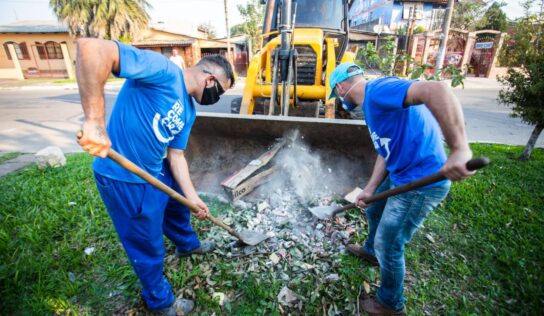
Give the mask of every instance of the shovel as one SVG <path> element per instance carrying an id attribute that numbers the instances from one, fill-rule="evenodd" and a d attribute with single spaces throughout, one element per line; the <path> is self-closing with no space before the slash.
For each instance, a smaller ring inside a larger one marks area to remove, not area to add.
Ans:
<path id="1" fill-rule="evenodd" d="M 434 174 L 433 174 L 408 183 L 376 194 L 364 200 L 365 204 L 369 204 L 373 202 L 422 187 L 445 180 L 445 176 L 439 172 Z M 310 208 L 309 211 L 319 219 L 324 220 L 333 217 L 339 213 L 356 207 L 356 203 L 351 203 L 342 207 L 330 206 L 322 206 Z M 467 170 L 472 171 L 482 168 L 489 164 L 490 160 L 485 157 L 481 157 L 470 160 L 466 164 Z"/>
<path id="2" fill-rule="evenodd" d="M 133 173 L 165 193 L 187 207 L 194 213 L 198 209 L 197 205 L 188 200 L 180 194 L 126 158 L 110 147 L 108 154 L 108 157 L 129 171 Z M 267 239 L 267 236 L 258 232 L 248 230 L 244 230 L 240 233 L 236 232 L 233 228 L 227 225 L 222 221 L 210 214 L 206 218 L 218 226 L 226 230 L 230 234 L 235 237 L 243 243 L 247 245 L 254 246 Z M 83 135 L 83 131 L 78 131 L 76 135 L 79 140 Z"/>
<path id="3" fill-rule="evenodd" d="M 108 153 L 108 157 L 126 169 L 130 171 L 176 200 L 189 208 L 192 212 L 196 212 L 198 208 L 196 204 L 188 200 L 180 194 L 126 158 L 114 150 L 110 148 Z M 238 239 L 245 244 L 253 246 L 267 239 L 267 236 L 258 232 L 248 230 L 244 230 L 239 233 L 219 219 L 208 213 L 207 219 L 218 226 L 226 230 L 230 234 Z"/>

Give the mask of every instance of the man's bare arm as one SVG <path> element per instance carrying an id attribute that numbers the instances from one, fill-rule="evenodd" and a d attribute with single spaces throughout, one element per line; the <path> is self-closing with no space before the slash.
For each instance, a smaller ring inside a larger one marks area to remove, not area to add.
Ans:
<path id="1" fill-rule="evenodd" d="M 377 158 L 374 165 L 372 174 L 368 182 L 361 193 L 356 197 L 356 202 L 359 207 L 367 208 L 367 206 L 363 201 L 373 195 L 388 173 L 385 160 L 381 155 L 377 155 Z"/>
<path id="2" fill-rule="evenodd" d="M 111 41 L 96 39 L 81 38 L 77 40 L 77 47 L 76 70 L 78 87 L 85 118 L 83 126 L 83 137 L 78 140 L 83 149 L 93 155 L 102 157 L 106 157 L 109 149 L 111 146 L 111 142 L 107 134 L 105 126 L 104 86 L 111 72 L 119 73 L 119 50 L 117 44 Z"/>
<path id="3" fill-rule="evenodd" d="M 468 144 L 462 108 L 460 103 L 446 83 L 441 82 L 419 81 L 412 84 L 408 90 L 405 100 L 405 105 L 425 104 L 430 110 L 437 120 L 440 126 L 451 152 L 447 162 L 446 162 L 440 171 L 448 178 L 452 180 L 461 180 L 475 173 L 467 170 L 465 165 L 467 161 L 471 159 L 472 153 Z"/>
<path id="4" fill-rule="evenodd" d="M 195 189 L 191 179 L 187 162 L 183 150 L 168 148 L 168 152 L 167 155 L 170 169 L 175 180 L 183 192 L 186 198 L 196 204 L 199 208 L 199 212 L 194 215 L 201 220 L 205 219 L 207 216 L 209 211 L 207 206 L 199 197 Z"/>

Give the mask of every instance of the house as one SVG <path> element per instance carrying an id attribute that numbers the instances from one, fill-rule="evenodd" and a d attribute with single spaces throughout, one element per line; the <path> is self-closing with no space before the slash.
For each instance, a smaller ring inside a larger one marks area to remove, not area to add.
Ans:
<path id="1" fill-rule="evenodd" d="M 354 0 L 350 10 L 351 28 L 367 31 L 384 32 L 396 32 L 406 30 L 411 27 L 415 28 L 419 26 L 425 31 L 430 31 L 440 29 L 443 21 L 448 0 L 404 0 L 400 1 L 394 0 Z"/>
<path id="2" fill-rule="evenodd" d="M 71 38 L 66 27 L 56 21 L 18 21 L 7 25 L 0 26 L 0 43 L 4 46 L 0 50 L 0 79 L 19 79 L 43 77 L 74 78 L 75 52 L 75 43 L 73 38 Z"/>
<path id="3" fill-rule="evenodd" d="M 205 33 L 198 30 L 196 32 L 189 29 L 183 29 L 161 23 L 159 24 L 154 24 L 147 30 L 143 32 L 139 40 L 134 41 L 132 44 L 137 47 L 152 50 L 158 52 L 168 57 L 172 56 L 172 50 L 177 49 L 179 54 L 183 57 L 187 67 L 194 65 L 204 56 L 215 54 L 219 54 L 226 55 L 227 49 L 227 43 L 226 39 L 207 39 Z M 238 74 L 247 72 L 247 55 L 249 49 L 246 36 L 231 37 L 231 54 L 233 58 L 233 63 Z"/>
<path id="4" fill-rule="evenodd" d="M 71 37 L 67 27 L 56 21 L 18 21 L 13 23 L 0 26 L 0 42 L 3 46 L 0 50 L 0 79 L 21 79 L 45 77 L 52 78 L 75 78 L 75 63 L 76 51 L 75 38 Z M 164 55 L 170 57 L 174 48 L 178 49 L 179 54 L 183 57 L 187 66 L 191 66 L 197 63 L 201 57 L 210 54 L 227 54 L 227 43 L 225 39 L 217 40 L 205 39 L 206 34 L 197 29 L 184 27 L 175 30 L 161 23 L 156 23 L 141 33 L 139 38 L 131 43 L 134 46 L 155 51 Z M 246 36 L 231 38 L 231 52 L 236 72 L 243 74 L 247 69 L 247 56 L 248 48 Z"/>

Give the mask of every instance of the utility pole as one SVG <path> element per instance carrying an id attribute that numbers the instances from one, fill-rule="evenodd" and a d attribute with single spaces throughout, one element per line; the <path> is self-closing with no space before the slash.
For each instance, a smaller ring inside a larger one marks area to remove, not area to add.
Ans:
<path id="1" fill-rule="evenodd" d="M 231 53 L 230 34 L 229 24 L 228 19 L 228 0 L 224 0 L 225 21 L 226 25 L 226 29 L 227 47 L 227 57 L 228 61 L 232 64 L 233 63 Z"/>
<path id="2" fill-rule="evenodd" d="M 454 6 L 454 0 L 448 0 L 448 6 L 446 10 L 446 15 L 444 19 L 442 28 L 441 41 L 435 64 L 435 75 L 439 74 L 441 70 L 444 61 L 448 38 L 449 36 L 449 31 L 453 12 Z"/>

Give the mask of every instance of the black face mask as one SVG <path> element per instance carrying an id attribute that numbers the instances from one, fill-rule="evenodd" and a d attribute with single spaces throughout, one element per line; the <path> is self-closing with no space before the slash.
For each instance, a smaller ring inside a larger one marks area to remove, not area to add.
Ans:
<path id="1" fill-rule="evenodd" d="M 220 95 L 225 92 L 224 91 L 222 87 L 218 82 L 216 79 L 214 86 L 210 87 L 204 87 L 203 93 L 201 99 L 199 103 L 202 105 L 209 105 L 214 104 L 219 101 L 220 97 Z"/>

